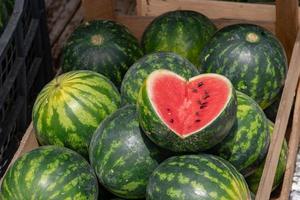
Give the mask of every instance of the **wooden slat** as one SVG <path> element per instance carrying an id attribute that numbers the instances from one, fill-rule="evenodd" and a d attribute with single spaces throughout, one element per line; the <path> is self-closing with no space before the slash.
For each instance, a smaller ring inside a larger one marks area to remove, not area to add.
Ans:
<path id="1" fill-rule="evenodd" d="M 290 59 L 294 45 L 297 35 L 299 19 L 298 21 L 298 0 L 276 0 L 276 34 L 277 36 L 283 44 L 285 48 L 287 55 L 289 61 Z"/>
<path id="2" fill-rule="evenodd" d="M 135 36 L 139 39 L 140 39 L 146 27 L 154 18 L 155 17 L 147 16 L 148 17 L 140 16 L 136 16 L 120 15 L 116 15 L 116 20 L 121 23 L 128 27 Z M 240 20 L 231 20 L 217 19 L 213 20 L 213 21 L 218 28 L 221 28 L 228 25 L 238 23 L 245 23 L 250 21 Z M 275 29 L 275 23 L 269 22 L 255 21 L 251 22 L 262 26 L 266 28 L 274 33 Z"/>
<path id="3" fill-rule="evenodd" d="M 71 34 L 76 28 L 76 27 L 80 25 L 80 24 L 83 20 L 83 12 L 81 8 L 77 10 L 77 11 L 74 15 L 71 20 L 65 28 L 63 32 L 61 34 L 58 39 L 52 46 L 52 56 L 54 61 L 54 65 L 57 69 L 60 65 L 59 64 L 60 59 L 59 59 L 63 46 Z"/>
<path id="4" fill-rule="evenodd" d="M 254 21 L 275 21 L 275 5 L 265 5 L 244 3 L 228 2 L 215 1 L 199 0 L 149 0 L 136 0 L 140 2 L 138 4 L 141 10 L 140 13 L 143 16 L 156 16 L 161 14 L 167 11 L 174 10 L 181 10 L 185 9 L 198 11 L 202 13 L 212 19 L 234 19 Z"/>
<path id="5" fill-rule="evenodd" d="M 114 19 L 115 16 L 114 11 L 114 1 L 112 0 L 82 0 L 84 15 L 84 19 L 88 21 L 90 20 L 97 19 Z"/>
<path id="6" fill-rule="evenodd" d="M 137 16 L 145 16 L 144 12 L 142 11 L 144 10 L 143 6 L 146 2 L 147 4 L 147 2 L 148 1 L 144 2 L 141 0 L 136 0 L 136 10 Z"/>
<path id="7" fill-rule="evenodd" d="M 52 44 L 58 39 L 60 35 L 64 30 L 67 25 L 80 6 L 81 2 L 80 0 L 74 0 L 70 1 L 64 5 L 63 4 L 63 9 L 61 10 L 62 5 L 60 6 L 58 10 L 60 12 L 52 12 L 54 13 L 51 18 L 50 16 L 48 17 L 52 20 L 48 20 L 48 24 L 50 32 L 49 35 L 50 39 L 50 43 Z"/>
<path id="8" fill-rule="evenodd" d="M 260 183 L 258 191 L 256 196 L 256 200 L 269 200 L 271 191 L 278 162 L 281 148 L 287 128 L 289 118 L 291 109 L 294 101 L 295 93 L 300 73 L 300 32 L 298 32 L 297 39 L 294 48 L 286 80 L 285 86 L 276 119 L 273 136 L 270 145 L 268 154 L 266 159 L 266 163 Z"/>
<path id="9" fill-rule="evenodd" d="M 115 0 L 115 12 L 120 14 L 127 15 L 127 14 L 130 15 L 136 14 L 136 1 L 134 0 Z"/>
<path id="10" fill-rule="evenodd" d="M 298 151 L 298 147 L 300 140 L 300 114 L 299 116 L 300 110 L 300 85 L 298 82 L 298 87 L 297 92 L 295 106 L 293 118 L 292 132 L 291 133 L 289 143 L 289 151 L 286 169 L 283 181 L 281 193 L 280 198 L 280 200 L 288 200 L 290 195 L 293 178 L 293 176 L 295 169 L 295 165 Z"/>

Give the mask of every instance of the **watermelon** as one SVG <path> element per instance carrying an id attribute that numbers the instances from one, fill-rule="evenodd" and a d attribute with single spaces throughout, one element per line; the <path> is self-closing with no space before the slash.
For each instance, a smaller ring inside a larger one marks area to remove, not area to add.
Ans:
<path id="1" fill-rule="evenodd" d="M 202 73 L 216 73 L 224 75 L 231 80 L 235 88 L 253 98 L 264 109 L 274 102 L 275 99 L 282 89 L 285 79 L 287 71 L 287 60 L 284 49 L 277 38 L 272 33 L 257 25 L 245 24 L 238 24 L 225 27 L 217 32 L 211 40 L 205 47 L 200 56 L 201 66 Z"/>
<path id="2" fill-rule="evenodd" d="M 91 70 L 102 74 L 107 77 L 118 87 L 121 85 L 122 78 L 130 66 L 138 59 L 142 56 L 142 51 L 138 44 L 138 40 L 130 33 L 126 27 L 113 21 L 107 20 L 100 20 L 96 21 L 87 22 L 79 26 L 71 35 L 63 49 L 62 70 L 66 72 L 73 70 Z"/>
<path id="3" fill-rule="evenodd" d="M 102 120 L 108 115 L 117 110 L 120 104 L 120 96 L 114 85 L 105 77 L 95 72 L 82 70 L 83 71 L 74 71 L 63 74 L 55 78 L 42 89 L 35 102 L 32 113 L 33 123 L 38 141 L 43 145 L 50 144 L 54 145 L 65 146 L 74 150 L 86 157 L 88 157 L 88 148 L 92 135 Z"/>
<path id="4" fill-rule="evenodd" d="M 0 200 L 27 200 L 31 199 L 38 200 L 56 200 L 60 199 L 97 200 L 98 196 L 98 184 L 96 176 L 88 162 L 81 156 L 75 152 L 64 147 L 50 146 L 43 146 L 23 155 L 17 159 L 7 172 L 4 178 L 1 186 L 0 195 Z"/>
<path id="5" fill-rule="evenodd" d="M 104 120 L 93 136 L 91 141 L 89 153 L 91 165 L 93 166 L 101 184 L 112 193 L 120 197 L 128 199 L 136 199 L 145 197 L 147 182 L 148 184 L 148 179 L 154 170 L 163 159 L 160 155 L 158 147 L 153 144 L 142 132 L 140 129 L 135 105 L 128 105 L 118 110 Z"/>
<path id="6" fill-rule="evenodd" d="M 149 180 L 149 183 L 147 187 L 147 200 L 216 200 L 224 199 L 229 200 L 251 200 L 250 192 L 243 176 L 228 162 L 216 156 L 205 154 L 199 155 L 187 155 L 172 157 L 160 164 L 158 168 L 154 171 Z"/>
<path id="7" fill-rule="evenodd" d="M 264 113 L 259 106 L 253 99 L 246 95 L 242 93 L 237 91 L 237 120 L 235 124 L 231 130 L 229 134 L 223 141 L 213 148 L 213 152 L 217 155 L 227 160 L 236 167 L 236 169 L 246 176 L 252 173 L 255 168 L 263 161 L 267 152 L 270 141 L 268 123 Z"/>
<path id="8" fill-rule="evenodd" d="M 187 79 L 194 76 L 198 75 L 199 73 L 195 66 L 189 62 L 189 61 L 174 53 L 168 52 L 160 52 L 156 53 L 153 53 L 145 56 L 132 65 L 126 73 L 122 82 L 121 90 L 121 94 L 122 104 L 135 104 L 137 100 L 139 90 L 147 76 L 152 72 L 158 69 L 168 69 L 182 76 Z"/>
<path id="9" fill-rule="evenodd" d="M 275 177 L 273 184 L 272 190 L 274 191 L 280 184 L 282 180 L 285 170 L 287 162 L 288 147 L 287 142 L 288 141 L 284 140 L 280 153 L 279 161 L 277 167 Z M 265 160 L 264 160 L 255 171 L 255 172 L 246 178 L 249 188 L 253 193 L 256 193 L 258 189 L 260 180 L 262 176 L 265 163 Z M 268 120 L 269 129 L 272 136 L 273 133 L 274 125 L 271 121 L 270 121 Z"/>
<path id="10" fill-rule="evenodd" d="M 203 48 L 217 30 L 215 25 L 205 16 L 195 11 L 181 10 L 174 11 L 168 12 L 154 19 L 146 29 L 143 34 L 141 42 L 144 53 L 147 54 L 154 52 L 163 51 L 171 51 L 176 53 L 186 58 L 196 66 L 199 67 L 199 55 Z"/>
<path id="11" fill-rule="evenodd" d="M 138 108 L 140 125 L 148 137 L 159 146 L 175 152 L 195 152 L 208 149 L 223 140 L 235 122 L 237 109 L 235 91 L 230 82 L 226 77 L 216 74 L 205 74 L 199 75 L 188 80 L 168 70 L 162 69 L 151 73 L 146 80 L 141 88 L 138 99 Z"/>

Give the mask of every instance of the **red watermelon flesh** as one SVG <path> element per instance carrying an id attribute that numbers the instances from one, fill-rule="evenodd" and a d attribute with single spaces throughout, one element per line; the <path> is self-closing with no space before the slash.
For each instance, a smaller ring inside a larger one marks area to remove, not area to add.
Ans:
<path id="1" fill-rule="evenodd" d="M 192 78 L 190 80 L 186 80 L 182 77 L 168 70 L 157 70 L 156 72 L 152 73 L 148 80 L 149 80 L 147 88 L 152 105 L 159 117 L 166 125 L 170 129 L 182 139 L 200 131 L 216 119 L 223 111 L 230 99 L 230 95 L 232 92 L 231 84 L 229 80 L 223 76 L 215 74 L 202 74 Z"/>

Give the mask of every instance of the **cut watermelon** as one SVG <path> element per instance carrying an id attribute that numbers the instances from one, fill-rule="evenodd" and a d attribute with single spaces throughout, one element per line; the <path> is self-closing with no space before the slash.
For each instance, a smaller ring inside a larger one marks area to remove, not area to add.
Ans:
<path id="1" fill-rule="evenodd" d="M 138 101 L 139 115 L 141 126 L 153 142 L 162 147 L 178 152 L 184 152 L 204 150 L 209 148 L 221 141 L 227 134 L 235 121 L 236 113 L 236 103 L 235 92 L 230 81 L 225 76 L 214 74 L 203 74 L 192 78 L 188 81 L 182 77 L 168 70 L 157 70 L 149 75 L 144 85 L 141 89 Z"/>

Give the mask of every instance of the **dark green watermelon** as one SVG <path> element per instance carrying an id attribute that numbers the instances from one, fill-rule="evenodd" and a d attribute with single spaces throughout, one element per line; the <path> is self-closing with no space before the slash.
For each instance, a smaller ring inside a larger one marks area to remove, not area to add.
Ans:
<path id="1" fill-rule="evenodd" d="M 154 143 L 163 148 L 176 152 L 197 152 L 209 149 L 221 141 L 227 136 L 235 121 L 237 108 L 235 91 L 231 83 L 226 77 L 216 74 L 203 74 L 193 77 L 188 80 L 168 70 L 162 69 L 153 72 L 149 75 L 141 88 L 139 95 L 137 104 L 139 115 L 139 119 L 140 125 L 146 134 Z"/>
<path id="2" fill-rule="evenodd" d="M 167 69 L 172 71 L 182 76 L 187 79 L 194 76 L 198 75 L 199 73 L 195 66 L 189 62 L 189 61 L 174 53 L 168 52 L 157 52 L 159 53 L 154 53 L 146 55 L 131 66 L 125 75 L 122 83 L 121 90 L 121 94 L 122 104 L 135 104 L 137 100 L 139 90 L 147 76 L 152 72 L 158 69 Z"/>
<path id="3" fill-rule="evenodd" d="M 277 38 L 270 32 L 259 26 L 250 24 L 238 24 L 225 27 L 217 32 L 205 47 L 200 56 L 201 68 L 202 72 L 215 73 L 223 74 L 231 80 L 236 89 L 246 94 L 254 99 L 264 109 L 272 103 L 280 92 L 283 86 L 285 80 L 287 69 L 287 61 L 284 49 Z"/>
<path id="4" fill-rule="evenodd" d="M 199 155 L 187 155 L 175 157 L 171 157 L 159 165 L 155 170 L 151 176 L 147 188 L 147 200 L 219 200 L 223 199 L 230 200 L 251 200 L 250 192 L 245 181 L 243 176 L 228 162 L 216 156 L 205 154 Z"/>
<path id="5" fill-rule="evenodd" d="M 273 184 L 272 191 L 274 191 L 280 184 L 282 180 L 283 176 L 285 172 L 287 162 L 288 148 L 287 142 L 288 141 L 284 140 L 280 153 L 280 155 L 277 167 Z M 265 160 L 264 160 L 255 171 L 255 172 L 246 178 L 249 188 L 253 193 L 256 193 L 258 189 L 260 180 L 262 176 L 265 163 Z M 270 121 L 268 121 L 268 123 L 271 135 L 273 134 L 274 124 Z"/>
<path id="6" fill-rule="evenodd" d="M 236 167 L 236 169 L 246 176 L 254 172 L 255 169 L 264 159 L 268 149 L 270 141 L 270 137 L 269 132 L 268 123 L 264 113 L 259 106 L 253 99 L 246 95 L 240 92 L 237 92 L 237 120 L 235 124 L 231 130 L 228 136 L 219 144 L 213 148 L 212 152 L 217 155 L 227 160 Z"/>
<path id="7" fill-rule="evenodd" d="M 104 20 L 87 22 L 79 26 L 72 34 L 65 45 L 63 49 L 62 69 L 65 72 L 73 70 L 86 70 L 84 69 L 95 71 L 102 74 L 107 77 L 118 87 L 120 87 L 123 76 L 131 65 L 142 56 L 142 51 L 139 46 L 138 41 L 128 30 L 126 27 L 113 21 Z"/>
<path id="8" fill-rule="evenodd" d="M 90 200 L 97 200 L 98 196 L 98 185 L 96 176 L 89 164 L 83 157 L 73 151 L 63 147 L 49 146 L 43 146 L 25 154 L 16 160 L 14 164 L 10 168 L 4 178 L 1 186 L 0 195 L 0 200 L 27 200 L 31 199 L 38 200 L 61 200 L 65 199 Z"/>
<path id="9" fill-rule="evenodd" d="M 199 55 L 203 48 L 210 39 L 217 29 L 213 23 L 205 16 L 200 13 L 194 11 L 180 10 L 168 12 L 154 19 L 151 23 L 146 29 L 143 35 L 141 43 L 144 53 L 147 54 L 154 52 L 163 51 L 169 51 L 174 52 L 186 58 L 196 66 L 199 67 Z"/>
<path id="10" fill-rule="evenodd" d="M 86 157 L 88 156 L 88 148 L 92 135 L 99 125 L 100 122 L 119 107 L 120 103 L 120 95 L 115 87 L 107 78 L 102 75 L 91 71 L 84 70 L 80 71 L 74 71 L 63 74 L 55 78 L 42 89 L 35 102 L 32 113 L 33 123 L 38 141 L 43 145 L 50 144 L 68 147 L 80 153 Z"/>
<path id="11" fill-rule="evenodd" d="M 133 199 L 144 198 L 149 177 L 153 171 L 163 159 L 160 154 L 158 149 L 142 132 L 139 127 L 137 116 L 136 107 L 132 105 L 128 105 L 118 110 L 103 121 L 93 136 L 91 141 L 89 153 L 91 165 L 93 166 L 100 182 L 104 187 L 117 196 L 128 199 Z"/>

